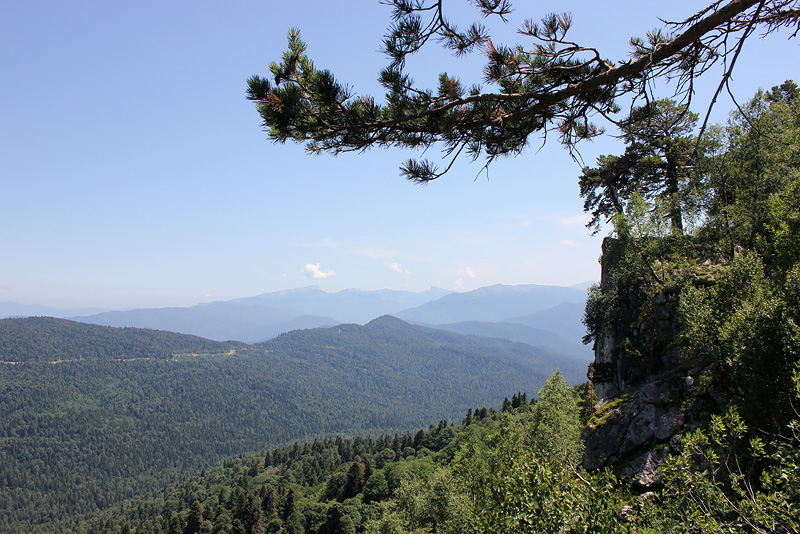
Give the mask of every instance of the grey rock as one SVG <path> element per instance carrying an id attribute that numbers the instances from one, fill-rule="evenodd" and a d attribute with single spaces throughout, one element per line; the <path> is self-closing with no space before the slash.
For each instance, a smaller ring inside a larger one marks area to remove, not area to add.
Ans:
<path id="1" fill-rule="evenodd" d="M 680 434 L 687 420 L 679 404 L 669 406 L 671 391 L 669 381 L 655 381 L 644 385 L 627 400 L 618 405 L 606 415 L 604 423 L 594 428 L 587 428 L 583 435 L 585 446 L 583 465 L 585 469 L 593 469 L 604 466 L 613 466 L 617 459 L 637 455 L 635 459 L 618 472 L 620 476 L 643 487 L 649 487 L 659 482 L 658 468 L 668 457 L 670 451 L 676 450 L 680 443 Z"/>
<path id="2" fill-rule="evenodd" d="M 660 483 L 660 468 L 669 458 L 669 452 L 665 447 L 648 451 L 635 459 L 629 464 L 619 471 L 620 477 L 643 488 L 651 488 Z"/>
<path id="3" fill-rule="evenodd" d="M 624 455 L 646 444 L 654 437 L 654 424 L 656 417 L 656 410 L 654 405 L 650 404 L 644 404 L 633 418 L 628 427 L 623 441 L 619 448 L 619 454 Z"/>
<path id="4" fill-rule="evenodd" d="M 583 466 L 587 469 L 594 469 L 603 466 L 612 456 L 616 456 L 619 451 L 620 445 L 627 429 L 627 424 L 624 424 L 624 419 L 618 407 L 608 417 L 606 423 L 595 429 L 587 428 L 583 435 L 586 445 L 583 460 Z"/>
<path id="5" fill-rule="evenodd" d="M 667 441 L 685 424 L 685 416 L 678 405 L 673 406 L 656 420 L 654 427 L 654 435 L 657 440 L 662 441 Z"/>
<path id="6" fill-rule="evenodd" d="M 641 387 L 631 399 L 641 403 L 647 403 L 651 404 L 656 403 L 665 399 L 669 396 L 669 388 L 665 383 L 657 382 L 651 382 Z"/>

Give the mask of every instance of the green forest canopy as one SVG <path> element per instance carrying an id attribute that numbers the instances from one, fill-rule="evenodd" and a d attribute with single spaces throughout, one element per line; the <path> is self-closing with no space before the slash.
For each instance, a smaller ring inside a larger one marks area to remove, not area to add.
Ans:
<path id="1" fill-rule="evenodd" d="M 214 342 L 191 336 L 142 329 L 103 327 L 59 319 L 37 318 L 0 320 L 0 345 L 3 357 L 0 375 L 0 532 L 52 531 L 58 523 L 85 516 L 238 454 L 319 436 L 404 431 L 501 399 L 508 391 L 535 391 L 559 365 L 574 383 L 584 379 L 585 362 L 562 360 L 523 344 L 460 335 L 413 326 L 388 316 L 363 326 L 351 325 L 291 332 L 259 345 Z"/>
<path id="2" fill-rule="evenodd" d="M 713 432 L 690 435 L 685 452 L 673 458 L 665 468 L 663 487 L 641 496 L 606 471 L 587 472 L 580 467 L 581 443 L 583 388 L 570 388 L 556 372 L 539 392 L 539 403 L 516 394 L 499 410 L 469 410 L 459 426 L 443 420 L 419 432 L 372 437 L 328 438 L 230 459 L 225 464 L 157 492 L 133 499 L 88 521 L 63 530 L 73 534 L 94 532 L 213 533 L 399 534 L 424 533 L 468 534 L 683 532 L 795 532 L 800 525 L 796 510 L 799 487 L 800 436 L 796 434 L 782 447 L 760 449 L 761 467 L 755 468 L 743 438 L 746 430 L 734 411 L 716 419 Z M 765 483 L 752 484 L 760 472 Z M 731 481 L 729 474 L 742 475 Z"/>

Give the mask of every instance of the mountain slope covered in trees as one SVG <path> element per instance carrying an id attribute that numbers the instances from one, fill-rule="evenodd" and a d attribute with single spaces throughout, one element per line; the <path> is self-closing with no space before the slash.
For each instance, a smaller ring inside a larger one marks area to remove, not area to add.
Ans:
<path id="1" fill-rule="evenodd" d="M 0 531 L 17 532 L 89 514 L 237 454 L 317 436 L 412 429 L 465 412 L 466 408 L 498 402 L 509 391 L 536 391 L 558 365 L 573 380 L 580 381 L 586 368 L 568 359 L 562 361 L 522 344 L 462 336 L 413 326 L 387 316 L 363 326 L 353 325 L 291 332 L 259 345 L 227 344 L 149 330 L 109 328 L 42 318 L 0 320 L 0 339 L 17 339 L 11 360 L 19 363 L 0 366 Z M 116 343 L 138 348 L 135 357 Z M 163 335 L 165 349 L 150 342 Z M 41 347 L 46 357 L 33 357 Z"/>
<path id="2" fill-rule="evenodd" d="M 221 466 L 151 494 L 124 503 L 85 522 L 63 529 L 72 534 L 99 532 L 207 533 L 380 534 L 388 533 L 507 534 L 549 533 L 718 532 L 795 532 L 800 523 L 794 509 L 798 496 L 799 435 L 793 436 L 782 449 L 763 449 L 760 469 L 768 476 L 757 484 L 748 479 L 754 467 L 738 442 L 733 415 L 715 418 L 715 432 L 708 436 L 698 433 L 687 437 L 687 451 L 674 457 L 664 468 L 664 483 L 657 491 L 642 494 L 604 470 L 586 471 L 580 465 L 582 430 L 592 409 L 584 387 L 569 387 L 558 372 L 552 375 L 538 393 L 538 403 L 516 394 L 499 409 L 469 409 L 459 425 L 442 420 L 419 432 L 379 436 L 331 437 L 231 459 Z M 725 470 L 735 466 L 743 477 L 727 480 Z"/>
<path id="3" fill-rule="evenodd" d="M 24 318 L 0 320 L 0 361 L 9 363 L 30 362 L 50 362 L 87 359 L 110 360 L 145 358 L 167 359 L 176 353 L 222 353 L 244 345 L 236 342 L 224 343 L 213 341 L 199 337 L 156 330 L 129 328 L 112 328 L 47 317 Z"/>

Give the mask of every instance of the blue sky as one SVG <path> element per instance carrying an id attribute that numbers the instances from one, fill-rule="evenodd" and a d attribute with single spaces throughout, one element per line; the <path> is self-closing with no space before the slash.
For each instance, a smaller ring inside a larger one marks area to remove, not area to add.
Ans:
<path id="1" fill-rule="evenodd" d="M 438 181 L 420 188 L 399 177 L 398 165 L 412 154 L 402 149 L 311 158 L 299 145 L 277 145 L 267 140 L 251 102 L 245 99 L 245 81 L 251 74 L 263 74 L 284 49 L 288 27 L 299 27 L 317 67 L 328 68 L 357 92 L 382 95 L 375 78 L 385 61 L 378 50 L 391 10 L 371 0 L 344 3 L 318 0 L 243 2 L 182 1 L 72 1 L 3 2 L 0 8 L 0 92 L 0 300 L 63 307 L 110 307 L 181 306 L 315 284 L 330 292 L 347 288 L 424 290 L 431 286 L 465 291 L 497 283 L 570 285 L 599 278 L 598 259 L 602 237 L 588 234 L 576 183 L 580 168 L 558 144 L 552 142 L 540 149 L 537 141 L 520 157 L 502 160 L 480 175 L 481 164 L 462 164 Z M 570 10 L 574 16 L 573 39 L 596 46 L 607 59 L 626 60 L 628 38 L 659 26 L 658 17 L 676 20 L 692 14 L 703 2 L 569 2 L 529 7 L 520 2 L 508 25 L 495 34 L 517 43 L 514 31 L 525 18 L 539 18 L 551 10 Z M 749 44 L 733 77 L 738 99 L 747 100 L 756 90 L 798 77 L 798 41 L 779 34 Z M 433 85 L 440 70 L 459 75 L 467 85 L 480 80 L 481 58 L 456 60 L 436 50 L 409 63 L 418 82 Z M 582 146 L 584 160 L 591 165 L 597 155 L 622 151 L 617 141 L 607 138 Z M 703 113 L 718 78 L 713 72 L 699 88 L 695 110 Z M 468 21 L 472 13 L 466 1 L 451 1 L 453 19 Z M 733 105 L 724 98 L 715 109 L 714 120 L 722 122 Z M 434 159 L 439 155 L 433 148 L 425 156 Z"/>

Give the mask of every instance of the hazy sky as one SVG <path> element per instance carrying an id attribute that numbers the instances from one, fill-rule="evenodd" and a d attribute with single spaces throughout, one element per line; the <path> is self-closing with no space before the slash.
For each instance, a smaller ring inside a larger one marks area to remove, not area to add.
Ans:
<path id="1" fill-rule="evenodd" d="M 330 292 L 346 288 L 424 290 L 432 285 L 464 291 L 496 283 L 569 285 L 598 278 L 601 237 L 588 235 L 576 181 L 581 168 L 553 141 L 540 150 L 536 140 L 522 156 L 497 162 L 487 174 L 479 174 L 481 163 L 460 165 L 443 179 L 421 188 L 400 178 L 398 165 L 412 154 L 396 150 L 311 158 L 300 146 L 269 143 L 251 102 L 244 99 L 247 76 L 267 73 L 267 64 L 280 58 L 290 26 L 299 27 L 317 67 L 328 68 L 357 92 L 382 96 L 375 77 L 386 62 L 378 50 L 391 12 L 376 0 L 261 2 L 60 0 L 0 3 L 0 300 L 65 307 L 129 307 L 187 305 L 315 284 Z M 660 25 L 658 17 L 681 20 L 704 2 L 563 2 L 520 2 L 502 33 L 519 42 L 513 32 L 525 18 L 539 18 L 551 10 L 570 10 L 574 16 L 573 39 L 596 46 L 610 60 L 626 60 L 628 39 Z M 739 61 L 733 84 L 741 101 L 788 78 L 800 79 L 798 40 L 779 35 L 751 43 Z M 481 58 L 456 60 L 437 52 L 411 61 L 416 80 L 432 86 L 440 70 L 458 74 L 467 85 L 480 80 Z M 620 152 L 622 147 L 611 138 L 582 146 L 583 159 L 591 165 L 599 154 Z M 715 72 L 701 85 L 695 110 L 703 113 L 719 76 Z M 467 21 L 470 11 L 466 1 L 449 1 L 455 19 Z M 733 105 L 726 97 L 717 106 L 714 118 L 722 122 Z M 431 149 L 425 157 L 438 159 L 438 149 Z"/>

